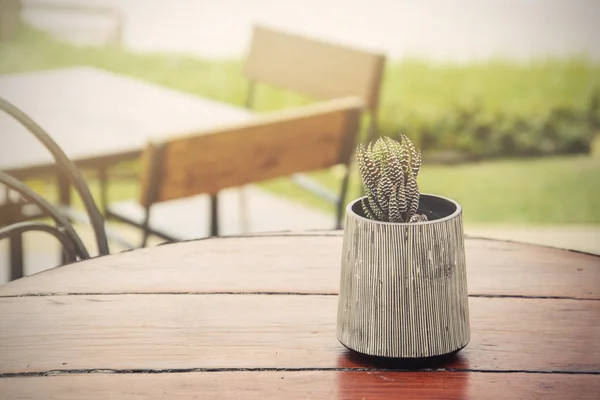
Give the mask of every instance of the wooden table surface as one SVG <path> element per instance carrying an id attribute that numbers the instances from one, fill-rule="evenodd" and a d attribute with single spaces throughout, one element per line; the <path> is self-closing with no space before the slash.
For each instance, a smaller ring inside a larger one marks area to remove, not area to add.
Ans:
<path id="1" fill-rule="evenodd" d="M 82 165 L 114 162 L 137 157 L 151 139 L 163 139 L 250 120 L 253 115 L 245 109 L 170 89 L 154 84 L 90 67 L 76 67 L 63 69 L 12 74 L 0 76 L 0 96 L 17 106 L 47 131 L 71 159 Z M 36 139 L 8 115 L 0 111 L 0 169 L 15 174 L 26 174 L 43 170 L 54 165 L 53 159 Z"/>
<path id="2" fill-rule="evenodd" d="M 466 240 L 472 339 L 468 346 L 453 357 L 421 363 L 407 363 L 360 356 L 344 348 L 335 338 L 335 331 L 342 239 L 340 232 L 317 232 L 199 240 L 132 251 L 60 267 L 0 286 L 0 392 L 10 399 L 75 399 L 265 399 L 470 399 L 599 399 L 600 384 L 600 258 L 587 254 L 523 244 L 470 238 Z"/>

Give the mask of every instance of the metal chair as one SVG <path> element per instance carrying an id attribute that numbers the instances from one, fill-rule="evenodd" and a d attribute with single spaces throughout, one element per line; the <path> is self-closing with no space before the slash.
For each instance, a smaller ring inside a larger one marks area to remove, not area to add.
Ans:
<path id="1" fill-rule="evenodd" d="M 359 97 L 363 102 L 365 114 L 369 116 L 367 131 L 367 140 L 371 142 L 378 133 L 378 115 L 380 91 L 387 57 L 383 54 L 339 45 L 258 25 L 253 30 L 250 49 L 245 61 L 244 72 L 249 81 L 249 87 L 246 99 L 246 108 L 253 108 L 258 83 L 290 90 L 297 93 L 323 100 L 351 96 Z M 341 229 L 347 185 L 351 166 L 347 164 L 342 181 L 342 193 L 337 196 L 302 173 L 292 175 L 292 180 L 298 185 L 336 206 L 336 214 L 335 229 Z M 248 207 L 246 194 L 243 187 L 240 193 L 240 208 L 245 211 Z"/>
<path id="2" fill-rule="evenodd" d="M 69 213 L 64 207 L 57 207 L 51 204 L 30 188 L 25 183 L 5 172 L 0 171 L 0 184 L 4 185 L 6 189 L 5 204 L 0 205 L 0 239 L 8 238 L 11 243 L 11 267 L 10 280 L 22 277 L 24 273 L 23 266 L 22 233 L 33 231 L 41 231 L 53 235 L 63 246 L 64 261 L 68 263 L 80 259 L 87 259 L 91 256 L 82 241 L 70 222 Z M 45 131 L 28 116 L 12 104 L 0 97 L 0 109 L 15 119 L 30 131 L 51 153 L 55 159 L 59 174 L 63 174 L 69 184 L 75 188 L 81 198 L 86 210 L 95 235 L 98 254 L 103 255 L 109 254 L 108 242 L 104 226 L 104 220 L 80 172 L 73 163 Z M 23 211 L 24 202 L 11 200 L 10 191 L 16 193 L 27 202 L 36 206 L 39 211 L 29 215 Z M 50 217 L 57 226 L 29 220 L 38 217 Z"/>

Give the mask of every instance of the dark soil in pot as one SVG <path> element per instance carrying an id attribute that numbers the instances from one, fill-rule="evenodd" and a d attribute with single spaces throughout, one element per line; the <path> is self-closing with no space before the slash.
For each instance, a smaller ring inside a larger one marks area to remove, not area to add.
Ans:
<path id="1" fill-rule="evenodd" d="M 455 203 L 442 197 L 426 194 L 421 194 L 420 196 L 417 214 L 423 214 L 427 216 L 428 221 L 432 221 L 448 217 L 457 211 L 457 207 Z M 357 201 L 352 206 L 352 210 L 358 215 L 367 219 L 363 211 L 361 202 Z"/>

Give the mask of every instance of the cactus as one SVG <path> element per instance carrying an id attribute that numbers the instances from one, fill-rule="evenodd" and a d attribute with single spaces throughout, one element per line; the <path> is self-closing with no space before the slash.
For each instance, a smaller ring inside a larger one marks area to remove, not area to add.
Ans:
<path id="1" fill-rule="evenodd" d="M 363 214 L 370 219 L 388 222 L 418 222 L 428 220 L 425 215 L 416 214 L 418 208 L 420 194 L 417 182 L 417 178 L 421 164 L 421 153 L 413 144 L 407 136 L 402 134 L 400 143 L 387 137 L 380 138 L 373 144 L 366 146 L 362 144 L 358 145 L 356 154 L 359 168 L 366 194 L 362 201 Z"/>

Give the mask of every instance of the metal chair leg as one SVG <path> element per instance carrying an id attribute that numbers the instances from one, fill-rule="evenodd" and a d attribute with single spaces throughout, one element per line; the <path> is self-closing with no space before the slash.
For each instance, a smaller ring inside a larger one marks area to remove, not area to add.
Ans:
<path id="1" fill-rule="evenodd" d="M 218 217 L 218 194 L 210 195 L 210 236 L 219 236 Z"/>
<path id="2" fill-rule="evenodd" d="M 335 229 L 342 229 L 342 224 L 344 213 L 345 201 L 349 184 L 350 170 L 350 164 L 346 165 L 346 170 L 343 179 L 342 178 L 340 193 L 337 205 L 336 214 L 336 220 Z"/>
<path id="3" fill-rule="evenodd" d="M 142 228 L 142 238 L 141 247 L 146 247 L 147 245 L 150 234 L 150 230 L 149 226 L 151 214 L 151 206 L 146 206 L 145 209 L 145 214 L 144 219 L 142 223 L 141 230 Z"/>

